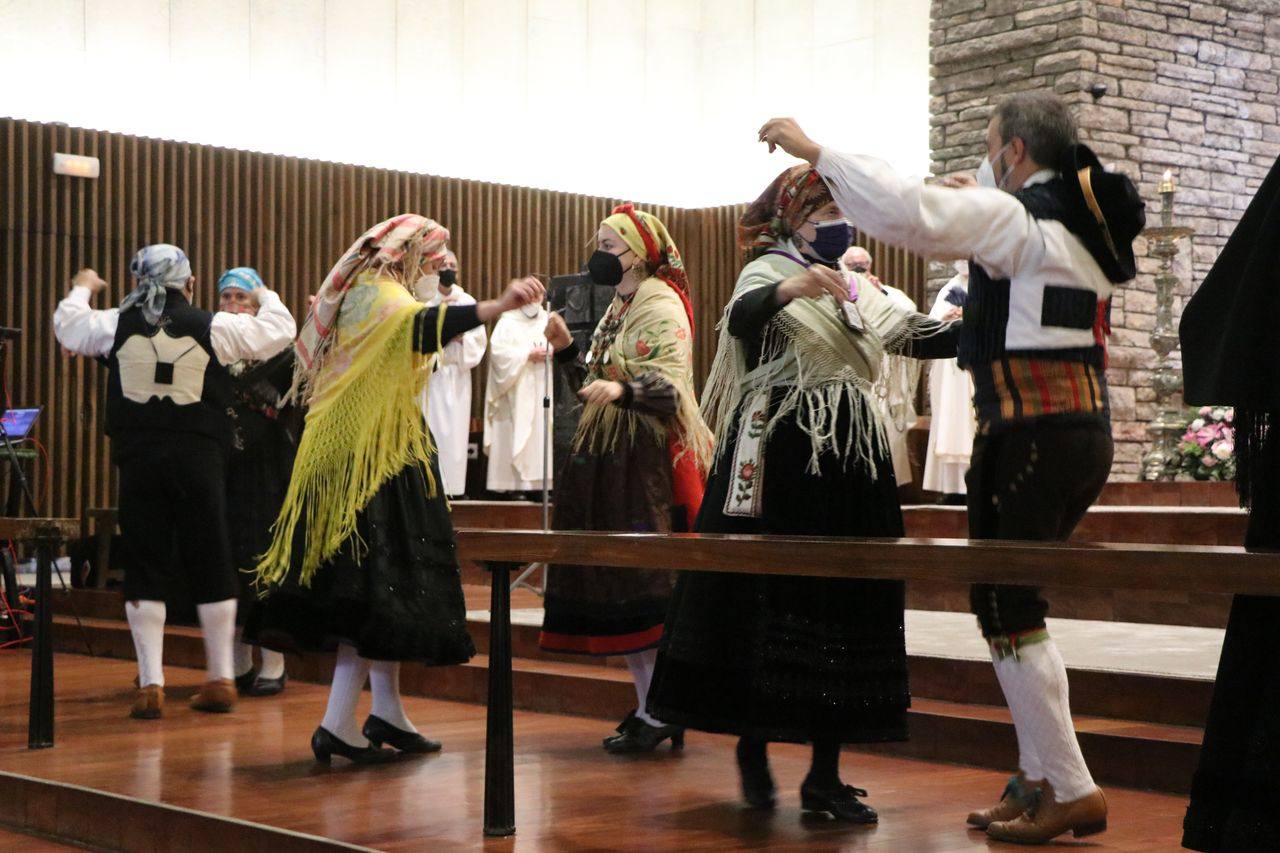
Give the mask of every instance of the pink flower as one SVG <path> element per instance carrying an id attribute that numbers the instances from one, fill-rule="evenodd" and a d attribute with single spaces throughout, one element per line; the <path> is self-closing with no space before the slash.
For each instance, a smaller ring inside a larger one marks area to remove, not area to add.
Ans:
<path id="1" fill-rule="evenodd" d="M 1218 460 L 1211 454 L 1205 454 L 1201 459 L 1201 463 L 1204 467 L 1209 468 L 1216 466 L 1218 464 Z"/>
<path id="2" fill-rule="evenodd" d="M 647 343 L 642 339 L 638 339 L 635 346 L 638 354 L 643 357 L 647 356 L 651 353 L 651 349 Z"/>
<path id="3" fill-rule="evenodd" d="M 1207 418 L 1211 416 L 1213 411 L 1212 407 L 1208 406 L 1205 406 L 1200 409 L 1198 413 L 1201 418 Z"/>
<path id="4" fill-rule="evenodd" d="M 741 479 L 749 481 L 753 479 L 756 471 L 755 465 L 751 463 L 746 463 L 741 466 L 739 475 Z"/>
<path id="5" fill-rule="evenodd" d="M 1216 439 L 1217 437 L 1213 429 L 1206 427 L 1197 431 L 1196 436 L 1196 440 L 1201 446 L 1206 447 Z"/>
<path id="6" fill-rule="evenodd" d="M 1234 408 L 1228 408 L 1224 416 L 1224 421 L 1229 424 L 1233 423 L 1234 419 Z"/>
<path id="7" fill-rule="evenodd" d="M 1213 447 L 1212 454 L 1218 459 L 1224 461 L 1230 459 L 1234 452 L 1234 446 L 1231 442 L 1223 440 L 1216 443 Z"/>

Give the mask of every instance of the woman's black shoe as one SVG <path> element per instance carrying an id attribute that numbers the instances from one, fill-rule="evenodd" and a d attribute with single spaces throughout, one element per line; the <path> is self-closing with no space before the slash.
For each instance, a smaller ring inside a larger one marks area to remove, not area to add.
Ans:
<path id="1" fill-rule="evenodd" d="M 279 678 L 269 678 L 255 677 L 247 689 L 241 689 L 240 692 L 250 696 L 259 697 L 273 696 L 282 692 L 287 682 L 287 673 L 282 673 Z"/>
<path id="2" fill-rule="evenodd" d="M 362 733 L 374 746 L 380 746 L 385 743 L 404 753 L 419 754 L 433 753 L 442 750 L 442 743 L 424 737 L 419 733 L 406 731 L 394 726 L 377 716 L 369 715 L 363 727 Z"/>
<path id="3" fill-rule="evenodd" d="M 754 809 L 773 809 L 776 803 L 776 787 L 773 780 L 765 753 L 761 750 L 759 754 L 740 738 L 736 750 L 743 800 Z"/>
<path id="4" fill-rule="evenodd" d="M 238 693 L 243 694 L 247 694 L 251 689 L 258 675 L 258 668 L 252 667 L 245 673 L 235 677 L 234 682 Z"/>
<path id="5" fill-rule="evenodd" d="M 806 782 L 801 788 L 802 810 L 809 812 L 827 812 L 837 819 L 860 824 L 869 824 L 878 822 L 878 814 L 873 808 L 859 801 L 858 797 L 867 797 L 867 791 L 847 785 L 839 785 L 831 789 L 821 789 Z"/>
<path id="6" fill-rule="evenodd" d="M 611 743 L 619 740 L 628 733 L 633 723 L 637 721 L 636 712 L 637 709 L 632 709 L 616 728 L 617 734 L 604 738 L 602 744 L 605 749 L 609 749 Z"/>
<path id="7" fill-rule="evenodd" d="M 315 758 L 318 762 L 329 764 L 333 755 L 341 756 L 357 764 L 378 764 L 393 761 L 398 757 L 394 751 L 380 749 L 373 745 L 361 748 L 352 746 L 335 736 L 323 727 L 318 727 L 313 734 L 311 745 Z"/>
<path id="8" fill-rule="evenodd" d="M 670 739 L 673 750 L 684 748 L 684 727 L 672 725 L 653 726 L 634 716 L 618 736 L 605 741 L 604 748 L 612 754 L 630 754 L 652 752 L 665 740 Z"/>

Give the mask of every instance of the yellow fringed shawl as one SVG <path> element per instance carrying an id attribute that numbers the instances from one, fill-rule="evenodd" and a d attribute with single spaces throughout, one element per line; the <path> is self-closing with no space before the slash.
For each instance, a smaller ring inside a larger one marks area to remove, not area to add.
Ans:
<path id="1" fill-rule="evenodd" d="M 256 568 L 257 581 L 264 586 L 281 582 L 290 571 L 295 527 L 303 520 L 306 533 L 299 583 L 309 585 L 318 567 L 334 555 L 347 540 L 356 537 L 356 516 L 383 484 L 411 463 L 422 463 L 430 495 L 436 491 L 428 463 L 435 450 L 418 401 L 427 382 L 435 355 L 422 355 L 413 351 L 414 318 L 423 308 L 399 282 L 370 271 L 361 273 L 341 304 L 333 347 L 318 373 L 286 497 L 274 526 L 271 545 Z M 445 309 L 442 305 L 436 322 L 442 325 Z"/>
<path id="2" fill-rule="evenodd" d="M 710 464 L 714 447 L 711 433 L 703 421 L 694 389 L 691 331 L 683 303 L 669 285 L 660 279 L 652 277 L 641 283 L 622 319 L 621 327 L 607 351 L 609 360 L 594 361 L 588 365 L 587 382 L 597 379 L 620 381 L 633 380 L 646 373 L 657 372 L 673 385 L 677 393 L 678 405 L 675 421 L 676 435 L 685 452 L 692 454 L 700 470 L 705 472 Z M 666 443 L 668 436 L 668 420 L 611 404 L 589 404 L 584 407 L 575 438 L 575 449 L 586 448 L 596 453 L 612 451 L 624 444 L 632 445 L 641 434 L 658 443 Z M 597 330 L 596 335 L 621 309 L 622 300 L 617 296 Z"/>

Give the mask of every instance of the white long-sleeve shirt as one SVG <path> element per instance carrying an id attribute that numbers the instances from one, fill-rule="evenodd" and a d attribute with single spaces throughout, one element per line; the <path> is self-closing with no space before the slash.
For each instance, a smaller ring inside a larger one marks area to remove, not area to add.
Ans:
<path id="1" fill-rule="evenodd" d="M 210 325 L 210 341 L 215 357 L 225 366 L 241 360 L 261 360 L 273 357 L 287 347 L 297 334 L 296 322 L 274 291 L 264 290 L 259 294 L 260 306 L 256 315 L 215 312 Z M 53 318 L 55 335 L 61 345 L 74 353 L 91 356 L 107 356 L 113 347 L 119 318 L 119 309 L 93 309 L 90 304 L 91 290 L 86 287 L 75 287 L 58 305 Z"/>
<path id="2" fill-rule="evenodd" d="M 889 164 L 874 157 L 843 154 L 824 147 L 816 165 L 841 210 L 861 232 L 928 257 L 946 259 L 971 258 L 994 279 L 1010 279 L 1010 312 L 1005 344 L 1009 350 L 1088 347 L 1094 344 L 1093 330 L 1045 326 L 1041 324 L 1045 286 L 1091 290 L 1100 301 L 1111 297 L 1113 286 L 1082 242 L 1060 222 L 1034 218 L 1017 198 L 1004 191 L 981 187 L 957 189 L 931 185 L 897 174 Z M 1047 168 L 1029 177 L 1024 187 L 1050 181 L 1056 174 Z"/>

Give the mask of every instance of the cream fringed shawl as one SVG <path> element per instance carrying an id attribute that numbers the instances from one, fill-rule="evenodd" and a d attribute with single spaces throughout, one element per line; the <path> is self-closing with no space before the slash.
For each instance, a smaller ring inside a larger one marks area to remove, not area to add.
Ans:
<path id="1" fill-rule="evenodd" d="M 306 534 L 299 582 L 308 586 L 316 570 L 356 533 L 356 516 L 383 484 L 409 464 L 421 462 L 430 494 L 435 490 L 428 463 L 434 449 L 418 400 L 429 377 L 434 354 L 422 355 L 413 350 L 414 320 L 423 307 L 400 283 L 371 271 L 362 273 L 346 293 L 337 318 L 333 346 L 314 380 L 312 396 L 286 497 L 273 529 L 272 543 L 256 569 L 258 581 L 265 586 L 282 581 L 291 568 L 295 527 L 304 522 Z M 445 309 L 441 306 L 436 323 L 442 323 Z"/>
<path id="2" fill-rule="evenodd" d="M 847 312 L 831 297 L 793 300 L 765 326 L 759 367 L 748 371 L 743 343 L 728 332 L 728 315 L 736 299 L 750 292 L 780 282 L 803 271 L 803 264 L 781 254 L 765 254 L 745 265 L 721 321 L 717 350 L 703 396 L 703 413 L 715 434 L 717 446 L 724 446 L 734 414 L 743 399 L 778 388 L 786 389 L 779 403 L 771 408 L 762 432 L 755 431 L 753 438 L 764 441 L 780 421 L 791 416 L 812 442 L 811 471 L 817 473 L 820 455 L 829 451 L 842 460 L 856 459 L 872 462 L 888 451 L 874 399 L 885 352 L 896 352 L 929 325 L 928 318 L 904 310 L 869 283 L 863 282 L 856 301 Z M 840 429 L 839 414 L 846 398 L 852 415 Z M 789 243 L 780 243 L 776 250 L 796 255 Z"/>
<path id="3" fill-rule="evenodd" d="M 613 339 L 598 357 L 592 356 L 587 366 L 587 382 L 598 379 L 625 382 L 649 373 L 658 373 L 675 388 L 678 404 L 675 420 L 676 438 L 684 453 L 691 454 L 700 471 L 708 470 L 713 448 L 712 438 L 699 410 L 693 381 L 692 332 L 682 300 L 666 282 L 652 277 L 641 283 L 629 306 L 617 296 L 597 328 L 593 342 L 593 354 L 601 335 L 613 334 Z M 593 452 L 609 452 L 647 436 L 659 443 L 667 443 L 670 436 L 668 419 L 611 404 L 587 404 L 584 409 L 575 438 L 575 448 L 585 448 Z M 621 325 L 614 332 L 609 329 L 621 313 Z"/>

